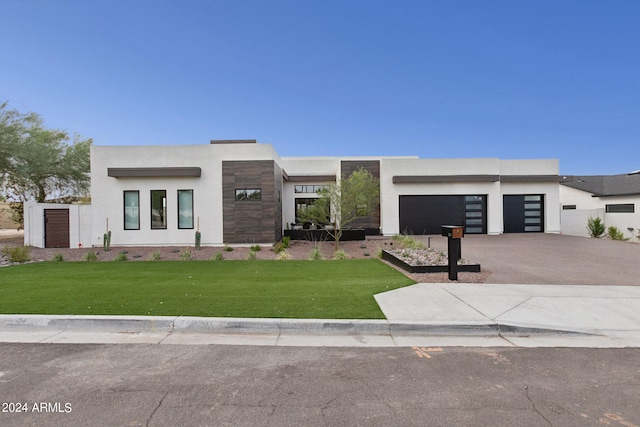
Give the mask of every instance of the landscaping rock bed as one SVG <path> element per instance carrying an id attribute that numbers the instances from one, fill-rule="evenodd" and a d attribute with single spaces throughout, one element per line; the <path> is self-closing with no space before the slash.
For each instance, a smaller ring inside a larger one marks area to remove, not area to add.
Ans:
<path id="1" fill-rule="evenodd" d="M 411 273 L 423 273 L 448 272 L 448 256 L 443 252 L 432 249 L 400 248 L 396 249 L 383 250 L 382 255 L 382 259 L 391 263 Z M 466 259 L 462 259 L 457 262 L 459 272 L 480 272 L 481 268 L 479 264 L 469 263 Z"/>

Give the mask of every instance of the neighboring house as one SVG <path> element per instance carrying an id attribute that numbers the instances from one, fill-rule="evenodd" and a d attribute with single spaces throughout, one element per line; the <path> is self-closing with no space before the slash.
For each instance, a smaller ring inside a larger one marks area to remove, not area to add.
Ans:
<path id="1" fill-rule="evenodd" d="M 605 176 L 576 176 L 562 183 L 560 187 L 561 215 L 561 230 L 563 234 L 582 236 L 589 236 L 586 226 L 589 218 L 601 217 L 607 227 L 615 226 L 633 241 L 637 241 L 637 237 L 640 233 L 640 171 L 635 173 Z"/>
<path id="2" fill-rule="evenodd" d="M 103 235 L 108 228 L 112 233 L 112 246 L 150 245 L 193 245 L 195 230 L 201 231 L 203 245 L 273 243 L 279 240 L 286 229 L 296 224 L 296 212 L 316 198 L 321 187 L 363 166 L 380 180 L 380 204 L 372 215 L 358 219 L 352 226 L 376 230 L 379 234 L 392 235 L 399 233 L 439 234 L 441 224 L 464 225 L 468 234 L 500 234 L 504 232 L 560 232 L 558 161 L 553 159 L 540 160 L 460 159 L 422 159 L 415 157 L 280 157 L 271 145 L 257 143 L 253 140 L 224 140 L 205 145 L 158 146 L 91 146 L 91 206 L 69 208 L 67 232 L 70 247 L 101 245 Z M 47 214 L 60 215 L 54 221 L 58 230 L 65 223 L 64 212 L 47 212 L 52 205 L 26 204 L 25 243 L 40 247 L 46 244 L 47 226 L 52 220 L 43 221 Z"/>

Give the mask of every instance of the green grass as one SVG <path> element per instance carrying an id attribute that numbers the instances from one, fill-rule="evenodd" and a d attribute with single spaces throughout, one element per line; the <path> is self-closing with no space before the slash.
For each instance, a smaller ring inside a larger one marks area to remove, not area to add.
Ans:
<path id="1" fill-rule="evenodd" d="M 172 261 L 100 262 L 66 262 L 62 263 L 44 262 L 0 268 L 0 313 L 8 314 L 144 315 L 173 315 L 219 317 L 315 318 L 356 319 L 380 319 L 385 317 L 372 297 L 376 294 L 415 283 L 383 262 L 371 259 L 336 261 L 227 261 L 219 262 L 197 261 L 186 262 Z"/>

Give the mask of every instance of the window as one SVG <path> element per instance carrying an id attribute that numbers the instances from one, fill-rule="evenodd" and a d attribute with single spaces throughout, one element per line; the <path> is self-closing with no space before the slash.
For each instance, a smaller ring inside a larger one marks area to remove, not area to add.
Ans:
<path id="1" fill-rule="evenodd" d="M 296 222 L 300 222 L 299 215 L 300 212 L 305 209 L 314 204 L 314 202 L 318 199 L 310 198 L 296 198 L 295 201 L 295 220 Z"/>
<path id="2" fill-rule="evenodd" d="M 606 213 L 634 213 L 634 204 L 607 204 L 606 207 Z"/>
<path id="3" fill-rule="evenodd" d="M 124 230 L 140 230 L 139 202 L 139 191 L 124 191 Z"/>
<path id="4" fill-rule="evenodd" d="M 151 229 L 167 229 L 167 220 L 166 215 L 167 209 L 166 190 L 151 190 Z"/>
<path id="5" fill-rule="evenodd" d="M 193 190 L 178 190 L 178 229 L 194 229 L 193 203 Z"/>
<path id="6" fill-rule="evenodd" d="M 464 196 L 465 222 L 465 233 L 472 234 L 478 234 L 485 233 L 486 225 L 486 212 L 485 195 L 471 195 L 469 196 Z"/>
<path id="7" fill-rule="evenodd" d="M 564 205 L 562 206 L 563 210 L 576 210 L 577 206 L 575 205 Z"/>
<path id="8" fill-rule="evenodd" d="M 235 189 L 235 201 L 261 201 L 261 189 Z"/>
<path id="9" fill-rule="evenodd" d="M 317 193 L 325 189 L 326 189 L 327 185 L 295 185 L 294 188 L 295 193 Z"/>

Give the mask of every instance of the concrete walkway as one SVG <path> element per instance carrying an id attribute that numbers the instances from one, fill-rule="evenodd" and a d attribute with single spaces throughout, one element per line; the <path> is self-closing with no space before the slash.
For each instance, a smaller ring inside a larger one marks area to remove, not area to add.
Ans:
<path id="1" fill-rule="evenodd" d="M 380 347 L 403 346 L 428 347 L 448 346 L 573 347 L 640 347 L 640 286 L 617 286 L 505 285 L 448 283 L 444 284 L 418 284 L 374 296 L 388 320 L 345 320 L 259 319 L 123 316 L 68 316 L 0 315 L 0 342 L 57 343 L 120 343 L 191 344 L 195 345 L 220 344 L 288 346 L 359 346 Z"/>

